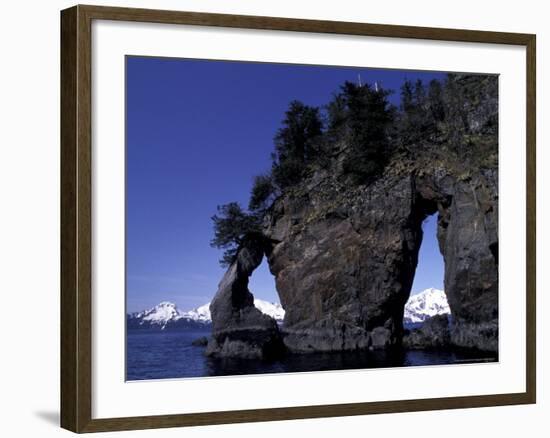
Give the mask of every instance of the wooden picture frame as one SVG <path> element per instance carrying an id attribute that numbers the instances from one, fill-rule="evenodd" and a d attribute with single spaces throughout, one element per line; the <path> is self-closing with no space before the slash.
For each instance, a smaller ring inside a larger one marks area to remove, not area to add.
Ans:
<path id="1" fill-rule="evenodd" d="M 535 197 L 535 134 L 536 82 L 535 73 L 536 35 L 525 34 L 325 21 L 202 13 L 89 6 L 80 5 L 61 11 L 61 427 L 76 432 L 91 432 L 296 419 L 434 410 L 536 403 L 536 306 L 535 271 L 536 260 L 535 235 L 536 202 Z M 341 404 L 166 415 L 93 419 L 92 414 L 92 213 L 92 158 L 91 153 L 92 109 L 91 71 L 92 67 L 92 20 L 106 20 L 287 31 L 316 33 L 498 44 L 524 46 L 526 50 L 526 144 L 527 168 L 526 219 L 527 223 L 526 250 L 526 392 L 519 393 Z"/>

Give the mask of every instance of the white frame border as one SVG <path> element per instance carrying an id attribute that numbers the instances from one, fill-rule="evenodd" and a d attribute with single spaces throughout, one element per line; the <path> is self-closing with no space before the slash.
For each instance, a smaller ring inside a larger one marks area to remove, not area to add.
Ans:
<path id="1" fill-rule="evenodd" d="M 288 32 L 94 20 L 92 26 L 92 321 L 92 418 L 139 416 L 409 399 L 526 392 L 525 335 L 526 301 L 525 284 L 525 211 L 517 205 L 526 205 L 525 146 L 526 130 L 525 73 L 526 47 L 355 36 Z M 500 125 L 499 164 L 500 192 L 499 215 L 500 245 L 500 340 L 499 363 L 264 375 L 182 379 L 124 383 L 125 322 L 124 308 L 124 55 L 158 56 L 314 64 L 347 65 L 382 68 L 500 73 Z M 368 59 L 357 59 L 357 53 L 368 53 Z"/>

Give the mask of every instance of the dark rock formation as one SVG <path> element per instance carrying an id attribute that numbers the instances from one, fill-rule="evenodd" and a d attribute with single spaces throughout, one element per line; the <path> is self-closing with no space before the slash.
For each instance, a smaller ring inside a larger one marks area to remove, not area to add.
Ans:
<path id="1" fill-rule="evenodd" d="M 285 343 L 291 351 L 311 351 L 350 350 L 369 347 L 382 348 L 400 343 L 403 307 L 407 299 L 416 265 L 419 242 L 419 220 L 411 209 L 414 199 L 414 180 L 410 177 L 379 180 L 373 186 L 350 188 L 345 181 L 340 181 L 327 173 L 276 203 L 266 233 L 276 243 L 268 255 L 269 264 L 275 278 L 282 305 L 285 310 Z"/>
<path id="2" fill-rule="evenodd" d="M 428 164 L 400 159 L 387 168 L 385 176 L 371 185 L 351 187 L 336 169 L 320 171 L 277 201 L 265 222 L 265 235 L 271 244 L 241 249 L 237 260 L 227 271 L 211 307 L 215 336 L 208 346 L 209 353 L 227 356 L 263 357 L 266 351 L 274 352 L 279 349 L 280 334 L 275 323 L 253 307 L 253 298 L 247 288 L 248 278 L 266 253 L 286 315 L 283 330 L 285 347 L 292 352 L 331 351 L 389 347 L 401 344 L 403 333 L 403 309 L 410 293 L 422 237 L 421 223 L 427 215 L 438 212 L 438 239 L 445 262 L 445 289 L 454 320 L 451 337 L 455 345 L 496 351 L 498 342 L 498 236 L 497 232 L 498 184 L 495 170 L 486 170 L 473 174 L 457 175 L 439 162 Z"/>
<path id="3" fill-rule="evenodd" d="M 201 337 L 192 341 L 192 345 L 195 346 L 203 347 L 207 345 L 208 343 L 208 338 L 206 337 Z"/>
<path id="4" fill-rule="evenodd" d="M 226 356 L 261 357 L 280 350 L 280 340 L 291 352 L 336 351 L 400 346 L 403 338 L 403 310 L 410 293 L 422 238 L 422 222 L 429 215 L 438 213 L 438 241 L 445 263 L 444 285 L 453 319 L 449 335 L 453 345 L 496 351 L 498 347 L 498 194 L 497 135 L 492 121 L 498 113 L 495 101 L 487 98 L 478 102 L 467 118 L 453 118 L 443 135 L 396 151 L 378 179 L 362 184 L 354 183 L 345 170 L 344 163 L 351 147 L 344 141 L 336 144 L 326 166 L 309 167 L 301 181 L 289 188 L 271 205 L 264 218 L 263 241 L 241 248 L 236 261 L 228 269 L 211 306 L 214 334 L 208 346 L 208 353 Z M 266 255 L 286 316 L 280 332 L 273 320 L 253 308 L 253 298 L 247 288 L 248 277 Z M 416 342 L 410 335 L 407 343 L 414 346 Z"/>
<path id="5" fill-rule="evenodd" d="M 468 180 L 457 182 L 454 186 L 453 201 L 448 210 L 448 219 L 440 222 L 439 238 L 440 246 L 445 262 L 445 291 L 453 317 L 452 339 L 454 344 L 465 347 L 475 347 L 483 350 L 497 351 L 498 345 L 498 223 L 497 219 L 498 201 L 498 183 L 495 171 L 482 172 Z"/>
<path id="6" fill-rule="evenodd" d="M 348 350 L 367 347 L 382 348 L 401 344 L 403 308 L 409 296 L 422 237 L 421 225 L 426 216 L 438 212 L 438 239 L 445 262 L 445 289 L 455 322 L 452 333 L 453 342 L 460 346 L 496 351 L 498 336 L 498 273 L 497 269 L 498 237 L 497 232 L 498 184 L 495 171 L 488 170 L 473 174 L 458 174 L 442 165 L 400 160 L 388 167 L 385 176 L 371 185 L 352 188 L 336 174 L 318 172 L 310 181 L 276 202 L 265 233 L 275 243 L 267 256 L 286 315 L 284 327 L 286 345 L 291 351 Z"/>
<path id="7" fill-rule="evenodd" d="M 428 349 L 449 347 L 451 344 L 451 333 L 448 315 L 435 315 L 424 322 L 420 328 L 414 329 L 412 330 L 403 337 L 403 346 L 407 348 L 416 349 Z"/>
<path id="8" fill-rule="evenodd" d="M 271 317 L 260 312 L 254 305 L 253 296 L 248 289 L 248 282 L 251 274 L 261 263 L 264 253 L 262 240 L 251 240 L 244 246 L 240 248 L 235 261 L 231 264 L 219 285 L 218 291 L 210 306 L 212 317 L 212 336 L 207 345 L 206 354 L 211 356 L 224 357 L 262 358 L 279 355 L 284 348 L 276 321 Z"/>

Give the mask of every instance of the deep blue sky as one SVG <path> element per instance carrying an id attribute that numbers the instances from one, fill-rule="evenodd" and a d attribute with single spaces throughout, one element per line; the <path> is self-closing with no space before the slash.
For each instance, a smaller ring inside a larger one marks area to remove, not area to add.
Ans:
<path id="1" fill-rule="evenodd" d="M 184 311 L 212 300 L 224 270 L 217 264 L 222 252 L 209 246 L 212 235 L 211 217 L 216 211 L 216 206 L 232 201 L 247 205 L 253 176 L 269 169 L 274 135 L 291 100 L 298 99 L 309 105 L 320 106 L 326 104 L 345 80 L 371 82 L 376 81 L 385 88 L 397 90 L 390 99 L 397 105 L 399 101 L 399 88 L 405 79 L 428 81 L 445 75 L 436 73 L 356 68 L 191 60 L 141 57 L 127 57 L 127 208 L 126 212 L 127 246 L 127 311 L 132 312 L 151 307 L 163 300 L 173 301 Z M 433 220 L 427 222 L 413 293 L 429 287 L 443 288 L 443 262 L 435 238 L 435 225 Z M 252 276 L 250 288 L 256 297 L 278 302 L 273 279 L 264 263 Z"/>

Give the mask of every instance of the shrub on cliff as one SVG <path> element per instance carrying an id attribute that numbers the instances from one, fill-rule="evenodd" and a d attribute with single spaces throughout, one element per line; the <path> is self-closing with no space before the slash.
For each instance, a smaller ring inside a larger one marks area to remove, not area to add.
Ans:
<path id="1" fill-rule="evenodd" d="M 246 240 L 260 232 L 260 217 L 245 212 L 237 202 L 233 202 L 217 207 L 218 214 L 211 217 L 214 225 L 214 237 L 211 242 L 212 247 L 223 249 L 224 251 L 220 264 L 225 267 L 230 265 L 235 259 L 238 249 Z"/>
<path id="2" fill-rule="evenodd" d="M 388 130 L 393 120 L 393 110 L 387 98 L 391 92 L 368 84 L 360 85 L 349 82 L 345 82 L 339 95 L 334 99 L 329 111 L 329 131 L 340 131 L 349 144 L 349 150 L 344 162 L 344 171 L 350 174 L 359 183 L 368 182 L 381 173 L 391 153 Z"/>
<path id="3" fill-rule="evenodd" d="M 251 211 L 260 213 L 265 211 L 273 201 L 277 191 L 273 183 L 273 179 L 271 174 L 262 174 L 254 177 L 253 185 L 250 196 L 249 205 L 249 210 Z"/>
<path id="4" fill-rule="evenodd" d="M 417 152 L 437 143 L 452 149 L 461 156 L 468 151 L 473 140 L 478 146 L 481 136 L 485 140 L 496 141 L 498 122 L 498 80 L 497 76 L 480 75 L 448 74 L 444 82 L 433 80 L 426 86 L 420 81 L 413 83 L 406 81 L 401 88 L 401 106 L 397 126 L 399 143 Z"/>
<path id="5" fill-rule="evenodd" d="M 444 90 L 442 85 L 440 81 L 436 80 L 432 80 L 429 84 L 428 91 L 428 97 L 429 107 L 432 119 L 437 124 L 441 123 L 445 118 L 446 114 L 444 102 L 443 98 Z"/>
<path id="6" fill-rule="evenodd" d="M 332 100 L 325 106 L 328 127 L 327 134 L 333 141 L 344 136 L 346 129 L 346 123 L 348 115 L 346 98 L 341 92 L 333 95 Z"/>
<path id="7" fill-rule="evenodd" d="M 322 127 L 323 127 L 318 108 L 305 105 L 298 101 L 292 101 L 282 123 L 283 125 L 278 131 L 274 139 L 275 147 L 275 151 L 272 157 L 273 161 L 272 170 L 273 180 L 281 189 L 295 184 L 301 179 L 305 165 L 310 162 L 315 157 L 314 140 L 322 135 Z"/>
<path id="8" fill-rule="evenodd" d="M 427 89 L 421 80 L 417 80 L 414 84 L 409 81 L 405 81 L 401 88 L 401 100 L 400 117 L 397 124 L 400 143 L 406 145 L 411 145 L 416 149 L 422 147 L 422 143 L 426 141 L 438 131 L 438 123 L 442 122 L 445 116 L 442 87 L 440 82 L 436 80 L 432 80 Z"/>
<path id="9" fill-rule="evenodd" d="M 498 148 L 494 147 L 498 144 L 498 75 L 475 75 L 449 74 L 444 87 L 444 101 L 446 116 L 442 126 L 442 137 L 449 148 L 457 154 L 461 161 L 472 167 L 495 167 L 498 163 Z"/>
<path id="10" fill-rule="evenodd" d="M 473 75 L 449 74 L 445 85 L 444 96 L 444 103 L 447 114 L 445 121 L 447 132 L 455 137 L 471 134 L 487 134 L 492 135 L 496 134 L 498 125 L 498 77 L 494 75 Z"/>

